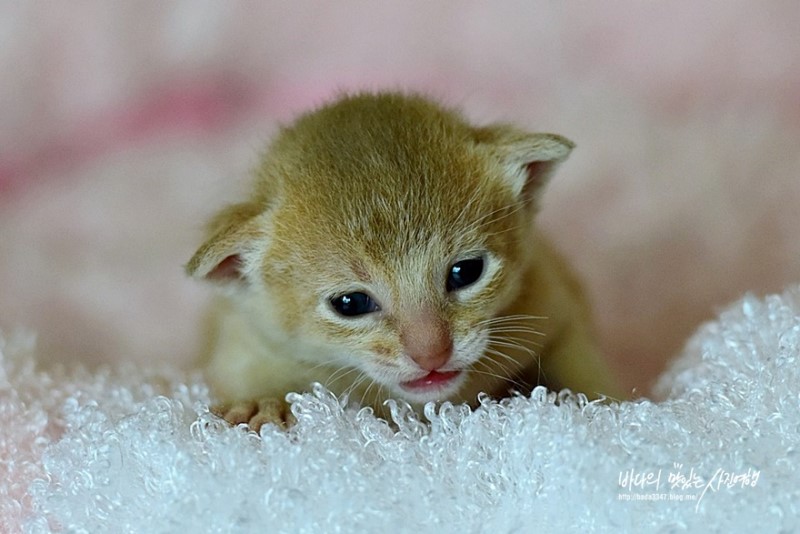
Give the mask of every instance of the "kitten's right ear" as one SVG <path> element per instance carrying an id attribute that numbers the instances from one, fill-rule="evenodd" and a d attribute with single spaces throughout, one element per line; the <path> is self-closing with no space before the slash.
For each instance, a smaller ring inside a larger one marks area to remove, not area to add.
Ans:
<path id="1" fill-rule="evenodd" d="M 210 237 L 197 251 L 186 266 L 186 273 L 193 277 L 225 284 L 246 282 L 254 269 L 254 262 L 257 253 L 265 249 L 267 234 L 260 216 L 264 211 L 264 206 L 253 203 L 242 203 L 230 206 L 221 211 L 211 222 L 209 226 Z"/>
<path id="2" fill-rule="evenodd" d="M 561 163 L 566 160 L 575 145 L 573 142 L 559 135 L 543 133 L 528 133 L 506 125 L 498 125 L 475 129 L 475 140 L 488 150 L 492 157 L 502 165 L 512 191 L 528 205 L 536 207 L 541 191 Z"/>

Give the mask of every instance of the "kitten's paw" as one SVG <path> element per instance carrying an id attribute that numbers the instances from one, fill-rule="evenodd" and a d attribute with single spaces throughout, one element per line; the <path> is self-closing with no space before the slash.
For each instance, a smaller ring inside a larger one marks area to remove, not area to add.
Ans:
<path id="1" fill-rule="evenodd" d="M 237 401 L 212 407 L 211 412 L 224 419 L 232 425 L 246 423 L 250 429 L 258 433 L 263 425 L 271 423 L 285 429 L 293 425 L 296 421 L 287 402 L 284 400 L 272 397 L 268 397 L 257 401 Z"/>

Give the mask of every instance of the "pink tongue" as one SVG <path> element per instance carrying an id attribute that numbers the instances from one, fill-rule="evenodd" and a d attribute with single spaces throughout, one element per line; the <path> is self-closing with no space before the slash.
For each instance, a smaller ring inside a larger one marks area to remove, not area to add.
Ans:
<path id="1" fill-rule="evenodd" d="M 459 374 L 460 371 L 449 371 L 445 372 L 431 371 L 428 375 L 414 380 L 402 383 L 404 387 L 411 388 L 420 388 L 440 384 L 449 381 Z"/>

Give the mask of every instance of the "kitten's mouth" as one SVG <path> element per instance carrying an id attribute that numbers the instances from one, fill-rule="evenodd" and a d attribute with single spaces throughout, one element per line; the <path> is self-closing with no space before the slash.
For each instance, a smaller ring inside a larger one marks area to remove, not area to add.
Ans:
<path id="1" fill-rule="evenodd" d="M 426 392 L 438 390 L 448 386 L 462 373 L 459 369 L 454 371 L 432 371 L 423 377 L 400 383 L 400 387 L 408 391 L 417 392 Z"/>

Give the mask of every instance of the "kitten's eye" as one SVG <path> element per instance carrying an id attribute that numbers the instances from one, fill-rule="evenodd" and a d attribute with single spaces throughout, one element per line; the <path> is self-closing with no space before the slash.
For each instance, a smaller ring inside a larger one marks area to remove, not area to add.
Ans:
<path id="1" fill-rule="evenodd" d="M 345 317 L 352 317 L 366 314 L 374 312 L 380 309 L 377 303 L 367 294 L 360 292 L 353 292 L 331 299 L 331 305 L 338 314 Z"/>
<path id="2" fill-rule="evenodd" d="M 457 262 L 453 264 L 448 275 L 446 286 L 448 293 L 460 289 L 470 285 L 477 281 L 483 272 L 484 266 L 484 258 L 474 258 Z"/>

